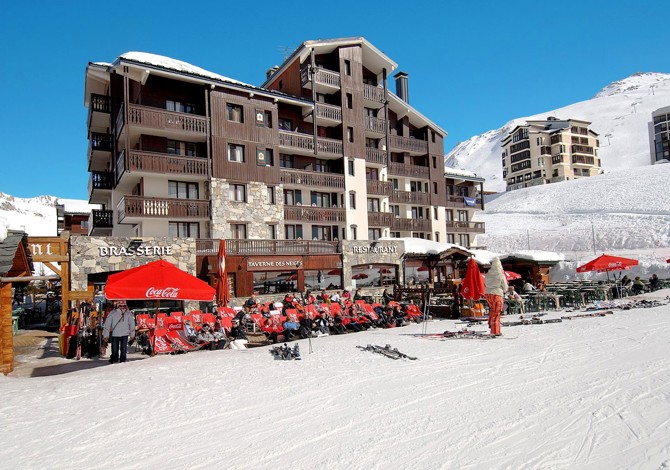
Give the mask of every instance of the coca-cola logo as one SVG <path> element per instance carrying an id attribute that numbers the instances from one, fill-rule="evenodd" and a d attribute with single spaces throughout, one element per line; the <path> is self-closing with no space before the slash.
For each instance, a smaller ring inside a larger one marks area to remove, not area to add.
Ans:
<path id="1" fill-rule="evenodd" d="M 161 298 L 177 298 L 179 292 L 179 288 L 173 287 L 167 287 L 162 289 L 158 289 L 151 286 L 146 292 L 146 297 Z"/>

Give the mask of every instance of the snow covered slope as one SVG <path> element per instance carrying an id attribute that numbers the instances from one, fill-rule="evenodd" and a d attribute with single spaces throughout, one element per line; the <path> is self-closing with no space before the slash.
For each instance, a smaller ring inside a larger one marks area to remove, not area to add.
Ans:
<path id="1" fill-rule="evenodd" d="M 637 73 L 625 79 L 611 83 L 602 89 L 591 99 L 554 110 L 542 112 L 533 116 L 514 119 L 500 129 L 492 130 L 463 142 L 457 144 L 445 157 L 447 166 L 467 169 L 486 179 L 485 189 L 489 191 L 505 191 L 505 183 L 502 177 L 501 155 L 502 151 L 501 140 L 517 125 L 523 124 L 529 119 L 545 119 L 550 116 L 565 119 L 571 118 L 584 119 L 592 122 L 590 128 L 600 135 L 600 147 L 599 154 L 605 171 L 643 166 L 651 164 L 648 127 L 652 111 L 670 104 L 670 74 L 658 73 Z"/>

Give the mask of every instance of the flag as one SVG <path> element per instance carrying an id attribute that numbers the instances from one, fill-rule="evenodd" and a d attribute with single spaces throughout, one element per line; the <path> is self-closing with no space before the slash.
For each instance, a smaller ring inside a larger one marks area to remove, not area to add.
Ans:
<path id="1" fill-rule="evenodd" d="M 476 198 L 472 197 L 464 197 L 464 202 L 466 206 L 475 206 L 476 204 Z"/>

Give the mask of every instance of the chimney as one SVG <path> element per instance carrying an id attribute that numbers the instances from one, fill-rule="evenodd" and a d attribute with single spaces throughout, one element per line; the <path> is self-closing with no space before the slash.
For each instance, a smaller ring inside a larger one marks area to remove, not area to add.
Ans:
<path id="1" fill-rule="evenodd" d="M 404 72 L 400 71 L 394 75 L 396 86 L 396 95 L 401 99 L 407 103 L 409 103 L 408 78 L 408 74 Z"/>
<path id="2" fill-rule="evenodd" d="M 266 79 L 268 79 L 268 80 L 276 73 L 279 68 L 279 66 L 275 65 L 266 71 Z"/>

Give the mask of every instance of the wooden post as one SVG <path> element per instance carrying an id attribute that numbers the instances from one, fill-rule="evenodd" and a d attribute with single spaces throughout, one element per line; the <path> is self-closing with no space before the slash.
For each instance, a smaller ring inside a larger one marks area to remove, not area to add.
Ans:
<path id="1" fill-rule="evenodd" d="M 13 336 L 12 313 L 12 296 L 11 291 L 12 287 L 12 283 L 2 283 L 0 286 L 0 372 L 6 375 L 13 370 Z"/>

